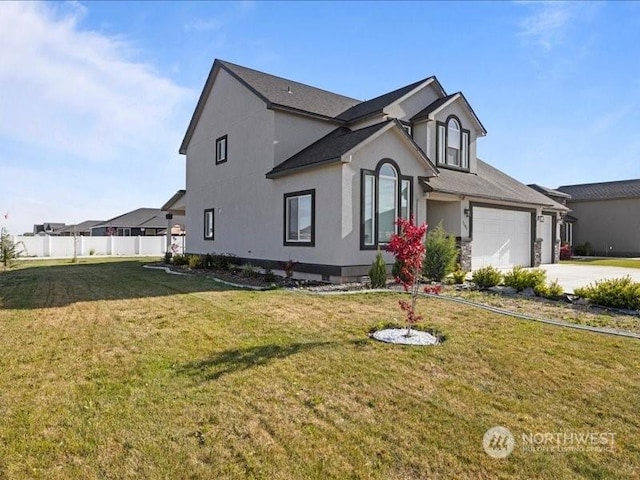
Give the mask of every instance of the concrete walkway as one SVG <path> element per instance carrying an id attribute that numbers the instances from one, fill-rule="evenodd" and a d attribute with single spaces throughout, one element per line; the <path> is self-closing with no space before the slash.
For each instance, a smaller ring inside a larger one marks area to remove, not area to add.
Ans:
<path id="1" fill-rule="evenodd" d="M 640 282 L 640 269 L 618 267 L 563 264 L 547 264 L 540 267 L 546 271 L 548 281 L 558 280 L 566 293 L 573 293 L 575 288 L 583 287 L 596 281 L 607 279 L 623 277 L 629 275 L 635 282 Z"/>

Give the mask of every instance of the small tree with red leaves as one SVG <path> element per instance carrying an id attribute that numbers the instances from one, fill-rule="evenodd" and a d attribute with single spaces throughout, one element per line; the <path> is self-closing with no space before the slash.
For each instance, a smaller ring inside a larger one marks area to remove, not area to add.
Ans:
<path id="1" fill-rule="evenodd" d="M 400 270 L 395 276 L 395 280 L 403 286 L 404 290 L 411 293 L 411 301 L 399 300 L 400 308 L 407 313 L 407 336 L 411 336 L 411 327 L 423 318 L 415 313 L 415 307 L 419 289 L 422 266 L 425 254 L 424 236 L 427 230 L 427 224 L 415 225 L 413 217 L 408 220 L 399 217 L 396 222 L 399 233 L 392 235 L 387 250 L 392 253 L 401 266 Z"/>

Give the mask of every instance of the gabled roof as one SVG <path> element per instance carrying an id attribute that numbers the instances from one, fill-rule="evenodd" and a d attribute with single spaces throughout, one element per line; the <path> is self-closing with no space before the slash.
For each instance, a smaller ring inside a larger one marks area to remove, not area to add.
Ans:
<path id="1" fill-rule="evenodd" d="M 70 232 L 69 233 L 89 231 L 91 228 L 104 222 L 105 221 L 101 221 L 88 220 L 75 225 L 69 225 L 59 231 L 62 233 Z"/>
<path id="2" fill-rule="evenodd" d="M 403 97 L 425 83 L 435 81 L 443 93 L 444 91 L 435 77 L 436 76 L 432 76 L 413 83 L 377 97 L 370 100 L 359 103 L 346 110 L 336 117 L 337 119 L 349 122 L 366 117 L 373 114 L 382 112 L 385 108 Z"/>
<path id="3" fill-rule="evenodd" d="M 320 139 L 273 168 L 266 176 L 269 178 L 274 178 L 307 167 L 340 161 L 341 157 L 350 150 L 390 123 L 392 121 L 386 121 L 367 127 L 353 131 L 346 127 L 339 127 Z"/>
<path id="4" fill-rule="evenodd" d="M 482 133 L 486 135 L 487 131 L 462 92 L 456 92 L 456 93 L 442 97 L 436 100 L 412 117 L 410 121 L 414 122 L 429 118 L 430 115 L 436 113 L 450 104 L 454 102 L 459 98 L 463 101 L 482 132 Z"/>
<path id="5" fill-rule="evenodd" d="M 560 186 L 557 190 L 570 195 L 572 201 L 606 200 L 611 199 L 640 198 L 640 179 L 627 180 L 596 183 Z"/>
<path id="6" fill-rule="evenodd" d="M 539 205 L 560 211 L 569 211 L 569 209 L 546 196 L 532 189 L 490 165 L 478 159 L 477 163 L 478 167 L 477 174 L 473 174 L 446 169 L 440 169 L 439 176 L 423 180 L 423 184 L 428 191 L 511 202 L 515 203 Z"/>
<path id="7" fill-rule="evenodd" d="M 362 101 L 297 82 L 272 75 L 228 62 L 216 59 L 213 65 L 197 104 L 179 151 L 182 155 L 186 153 L 186 149 L 210 93 L 219 70 L 223 69 L 265 102 L 267 108 L 288 110 L 312 115 L 338 123 L 343 123 L 334 117 Z"/>
<path id="8" fill-rule="evenodd" d="M 306 168 L 327 164 L 341 162 L 343 156 L 379 132 L 386 128 L 396 127 L 401 134 L 411 143 L 415 151 L 432 169 L 434 173 L 438 171 L 425 154 L 407 133 L 397 120 L 393 119 L 356 130 L 352 130 L 346 127 L 339 127 L 312 144 L 275 167 L 266 174 L 267 178 L 275 178 Z"/>
<path id="9" fill-rule="evenodd" d="M 566 193 L 536 184 L 528 184 L 529 187 L 545 195 L 549 196 L 553 196 L 561 198 L 570 199 L 572 196 Z"/>
<path id="10" fill-rule="evenodd" d="M 183 207 L 184 201 L 183 199 L 186 194 L 186 189 L 179 189 L 161 208 L 162 211 L 165 212 L 175 209 L 177 203 L 180 202 L 179 207 Z"/>
<path id="11" fill-rule="evenodd" d="M 92 228 L 104 227 L 135 228 L 141 227 L 148 228 L 166 228 L 167 224 L 165 213 L 159 209 L 151 208 L 140 208 L 108 220 L 100 224 L 92 226 Z"/>

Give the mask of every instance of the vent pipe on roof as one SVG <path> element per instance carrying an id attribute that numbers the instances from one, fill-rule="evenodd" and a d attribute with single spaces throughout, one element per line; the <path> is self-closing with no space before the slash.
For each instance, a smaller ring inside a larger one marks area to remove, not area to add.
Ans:
<path id="1" fill-rule="evenodd" d="M 291 86 L 287 86 L 287 92 L 288 94 L 292 94 L 293 93 L 290 87 Z"/>

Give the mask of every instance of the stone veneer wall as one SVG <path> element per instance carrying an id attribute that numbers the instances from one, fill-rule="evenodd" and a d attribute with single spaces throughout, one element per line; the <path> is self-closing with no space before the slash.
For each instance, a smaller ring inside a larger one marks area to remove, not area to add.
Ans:
<path id="1" fill-rule="evenodd" d="M 471 265 L 472 249 L 471 238 L 466 237 L 457 239 L 457 244 L 459 251 L 459 257 L 458 261 L 463 271 L 467 272 L 471 271 Z"/>
<path id="2" fill-rule="evenodd" d="M 539 238 L 535 240 L 534 245 L 534 258 L 533 267 L 538 267 L 541 265 L 542 255 L 542 245 L 543 239 Z"/>

